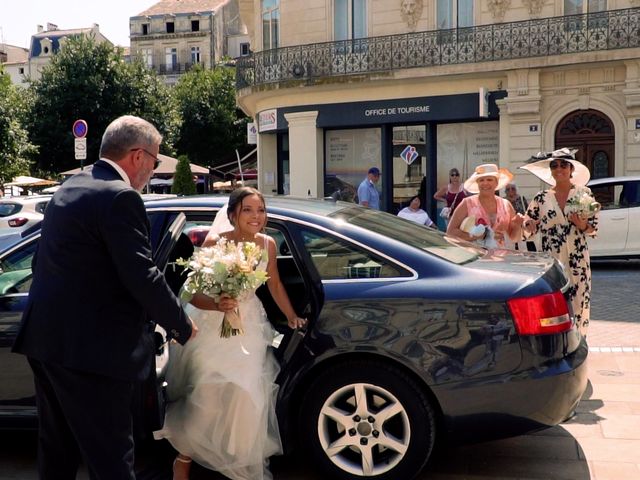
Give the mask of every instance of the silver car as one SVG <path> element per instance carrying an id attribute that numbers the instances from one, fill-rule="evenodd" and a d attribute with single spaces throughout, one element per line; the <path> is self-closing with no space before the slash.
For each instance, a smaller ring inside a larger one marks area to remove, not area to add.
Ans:
<path id="1" fill-rule="evenodd" d="M 45 209 L 52 195 L 35 195 L 37 196 L 12 197 L 0 199 L 0 250 L 14 243 L 21 238 L 22 233 L 38 223 L 43 219 Z"/>

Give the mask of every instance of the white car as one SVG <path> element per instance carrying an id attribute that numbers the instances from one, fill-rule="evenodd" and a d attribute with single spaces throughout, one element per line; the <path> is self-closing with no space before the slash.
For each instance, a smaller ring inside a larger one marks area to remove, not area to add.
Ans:
<path id="1" fill-rule="evenodd" d="M 10 244 L 15 240 L 20 239 L 22 233 L 38 223 L 43 219 L 45 209 L 52 195 L 35 195 L 37 196 L 12 197 L 0 199 L 0 249 L 4 245 Z"/>
<path id="2" fill-rule="evenodd" d="M 599 216 L 598 232 L 597 237 L 589 239 L 589 246 L 590 256 L 594 258 L 603 257 L 612 257 L 623 258 L 640 257 L 640 176 L 624 176 L 593 179 L 588 184 L 595 198 L 602 206 Z"/>

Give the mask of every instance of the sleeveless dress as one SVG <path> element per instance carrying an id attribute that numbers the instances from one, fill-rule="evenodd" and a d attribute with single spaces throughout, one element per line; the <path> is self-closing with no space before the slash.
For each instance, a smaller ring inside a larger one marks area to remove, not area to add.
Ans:
<path id="1" fill-rule="evenodd" d="M 477 225 L 478 220 L 483 219 L 486 225 L 490 226 L 493 231 L 499 231 L 504 232 L 504 239 L 497 242 L 499 247 L 503 248 L 509 243 L 504 241 L 509 237 L 507 233 L 510 221 L 509 201 L 503 198 L 495 196 L 497 210 L 495 216 L 491 216 L 486 212 L 481 203 L 478 195 L 473 195 L 465 199 L 467 206 L 467 216 L 475 216 Z"/>
<path id="2" fill-rule="evenodd" d="M 170 359 L 167 374 L 169 402 L 163 429 L 154 433 L 155 439 L 166 438 L 178 452 L 189 456 L 198 464 L 217 471 L 234 480 L 259 480 L 272 478 L 268 465 L 268 457 L 282 453 L 282 448 L 275 410 L 278 387 L 275 381 L 280 368 L 270 348 L 274 335 L 274 329 L 268 321 L 262 304 L 253 291 L 238 301 L 244 334 L 221 339 L 219 332 L 224 313 L 217 311 L 201 310 L 189 304 L 184 308 L 200 329 L 197 335 L 183 346 L 174 343 L 170 344 Z M 257 268 L 265 270 L 267 262 L 263 259 Z"/>

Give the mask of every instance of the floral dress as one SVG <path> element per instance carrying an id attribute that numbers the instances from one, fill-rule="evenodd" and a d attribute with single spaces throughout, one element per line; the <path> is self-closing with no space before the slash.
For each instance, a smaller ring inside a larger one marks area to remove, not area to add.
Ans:
<path id="1" fill-rule="evenodd" d="M 569 193 L 564 211 L 560 209 L 553 188 L 538 193 L 531 202 L 526 215 L 533 220 L 540 221 L 537 228 L 541 235 L 541 246 L 543 252 L 547 252 L 563 264 L 572 284 L 568 292 L 579 331 L 586 336 L 590 313 L 591 273 L 589 252 L 587 242 L 587 235 L 569 221 L 570 205 L 571 199 L 577 199 L 586 194 L 591 195 L 590 188 L 582 186 L 573 186 Z M 591 235 L 596 234 L 598 220 L 595 216 L 587 220 L 594 230 Z"/>

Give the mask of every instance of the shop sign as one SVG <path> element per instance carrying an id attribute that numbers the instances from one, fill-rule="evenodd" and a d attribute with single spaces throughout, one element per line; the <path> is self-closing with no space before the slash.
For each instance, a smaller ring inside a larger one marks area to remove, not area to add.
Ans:
<path id="1" fill-rule="evenodd" d="M 407 145 L 400 154 L 401 159 L 408 165 L 411 165 L 419 156 L 419 154 L 414 146 L 410 145 Z"/>
<path id="2" fill-rule="evenodd" d="M 259 132 L 264 132 L 268 131 L 277 130 L 277 109 L 270 109 L 258 113 L 258 122 Z"/>

